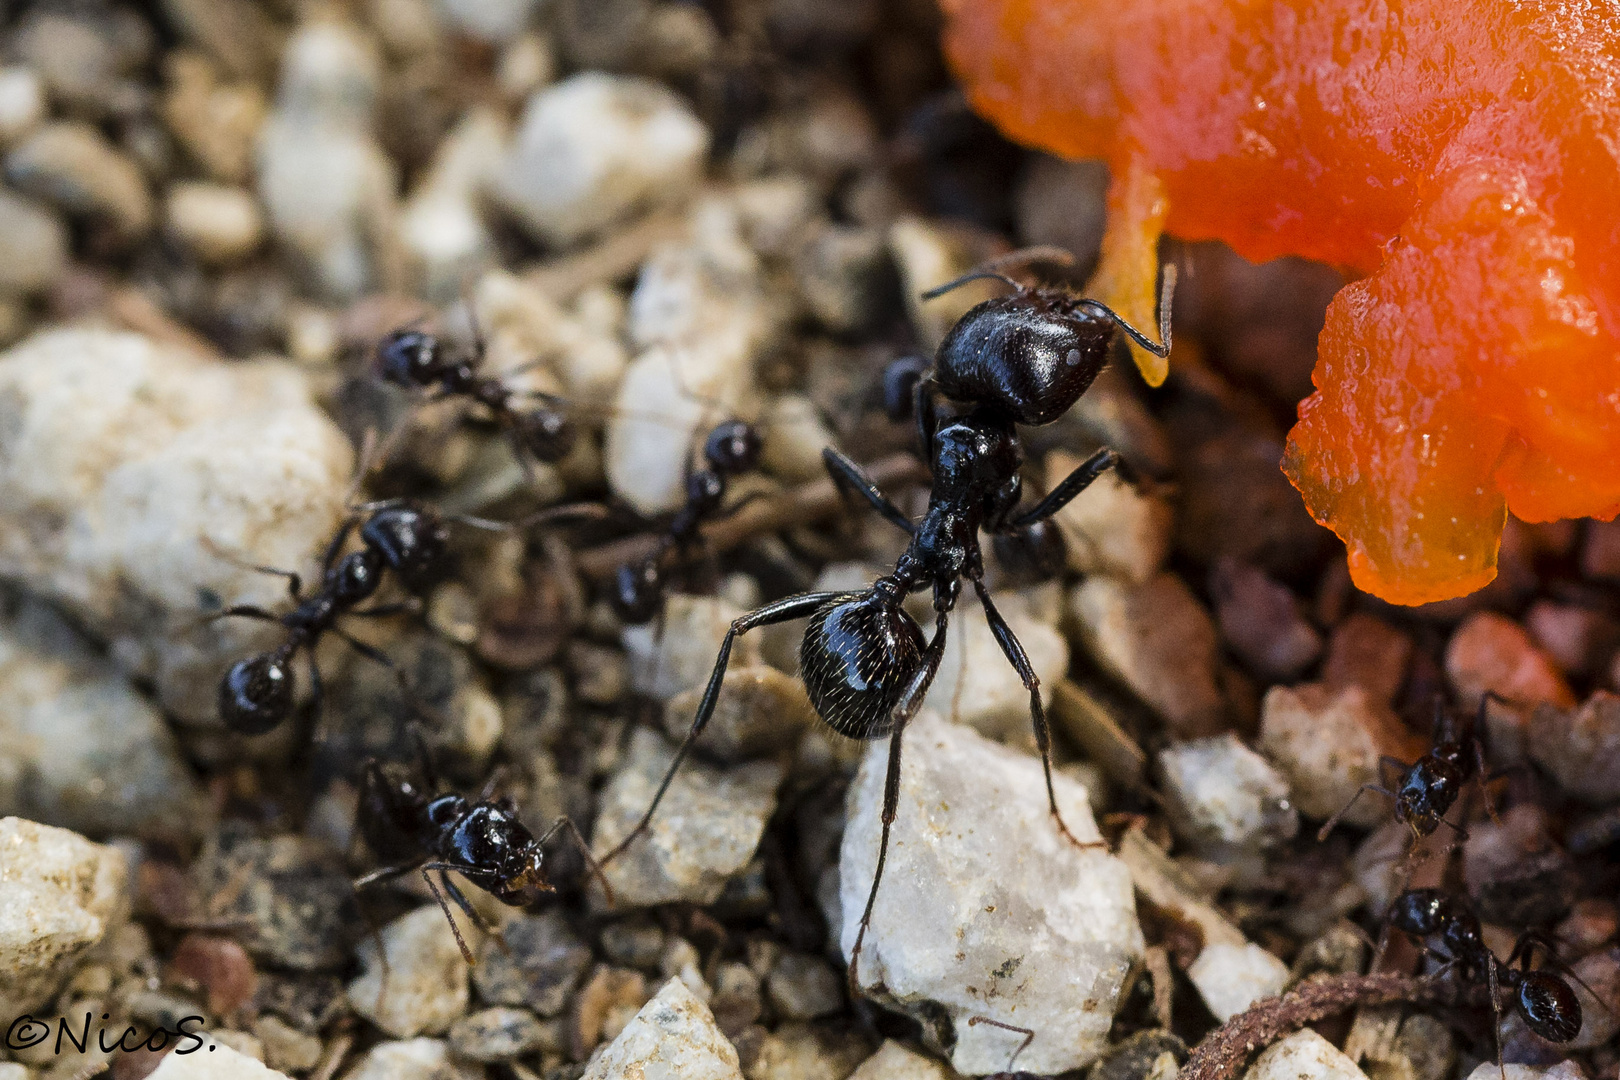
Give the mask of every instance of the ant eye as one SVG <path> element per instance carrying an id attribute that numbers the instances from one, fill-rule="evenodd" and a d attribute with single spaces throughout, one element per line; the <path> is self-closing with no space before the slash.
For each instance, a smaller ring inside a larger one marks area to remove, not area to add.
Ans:
<path id="1" fill-rule="evenodd" d="M 239 733 L 253 735 L 267 733 L 285 720 L 292 711 L 295 680 L 291 668 L 272 654 L 263 654 L 239 661 L 231 667 L 222 680 L 219 688 L 218 703 L 220 717 L 227 727 Z"/>

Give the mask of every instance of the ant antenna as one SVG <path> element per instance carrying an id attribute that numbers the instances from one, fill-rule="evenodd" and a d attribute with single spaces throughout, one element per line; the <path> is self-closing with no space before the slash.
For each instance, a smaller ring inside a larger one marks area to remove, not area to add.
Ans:
<path id="1" fill-rule="evenodd" d="M 1171 309 L 1174 290 L 1177 278 L 1177 266 L 1173 263 L 1166 263 L 1163 268 L 1163 275 L 1160 295 L 1158 335 L 1162 344 L 1153 342 L 1117 313 L 1101 302 L 1093 299 L 1081 299 L 1078 303 L 1094 308 L 1106 316 L 1133 341 L 1141 347 L 1161 358 L 1168 357 L 1171 349 Z"/>
<path id="2" fill-rule="evenodd" d="M 991 270 L 974 270 L 940 286 L 931 289 L 920 294 L 920 300 L 929 301 L 974 281 L 988 279 L 998 280 L 1016 289 L 1023 289 L 1024 285 L 1007 275 Z"/>
<path id="3" fill-rule="evenodd" d="M 1017 1058 L 1028 1046 L 1035 1036 L 1035 1032 L 1031 1029 L 1018 1026 L 999 1021 L 980 1015 L 976 1015 L 969 1018 L 967 1022 L 970 1027 L 980 1024 L 987 1024 L 1011 1032 L 1023 1034 L 1024 1038 L 1009 1059 L 1006 1072 L 1011 1073 Z"/>
<path id="4" fill-rule="evenodd" d="M 1071 252 L 1053 245 L 1037 245 L 1016 250 L 985 260 L 960 277 L 921 294 L 921 300 L 930 300 L 975 280 L 996 279 L 1008 284 L 1015 288 L 1024 288 L 1022 284 L 1001 271 L 1007 268 L 1022 267 L 1038 262 L 1054 263 L 1066 267 L 1074 266 L 1075 258 Z"/>

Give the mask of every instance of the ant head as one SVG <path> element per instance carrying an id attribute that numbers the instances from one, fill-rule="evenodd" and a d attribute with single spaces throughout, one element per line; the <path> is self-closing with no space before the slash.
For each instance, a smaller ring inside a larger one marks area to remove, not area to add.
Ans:
<path id="1" fill-rule="evenodd" d="M 377 552 L 398 577 L 404 588 L 413 593 L 424 592 L 446 576 L 450 570 L 448 554 L 449 530 L 445 522 L 429 509 L 413 504 L 398 504 L 383 507 L 372 514 L 361 527 L 360 534 L 363 543 Z"/>
<path id="2" fill-rule="evenodd" d="M 992 536 L 992 548 L 998 560 L 1010 576 L 1020 581 L 1039 582 L 1053 579 L 1059 575 L 1067 564 L 1067 548 L 1061 532 L 1052 521 L 1046 519 L 1010 532 L 997 533 Z"/>
<path id="3" fill-rule="evenodd" d="M 392 332 L 382 339 L 377 348 L 378 363 L 383 379 L 407 387 L 430 386 L 440 370 L 438 338 L 420 330 L 409 329 Z"/>
<path id="4" fill-rule="evenodd" d="M 1444 815 L 1456 801 L 1462 785 L 1461 772 L 1452 762 L 1428 754 L 1405 774 L 1395 794 L 1395 817 L 1397 821 L 1408 824 L 1418 837 L 1430 835 L 1436 831 Z"/>
<path id="5" fill-rule="evenodd" d="M 1453 918 L 1455 911 L 1450 898 L 1438 889 L 1420 888 L 1406 890 L 1397 897 L 1390 911 L 1390 922 L 1397 929 L 1413 935 L 1425 937 L 1440 933 Z"/>
<path id="6" fill-rule="evenodd" d="M 370 547 L 345 555 L 327 574 L 324 584 L 335 602 L 341 606 L 347 607 L 357 604 L 373 595 L 381 584 L 382 555 Z"/>
<path id="7" fill-rule="evenodd" d="M 823 720 L 840 733 L 860 740 L 889 736 L 894 726 L 892 710 L 923 663 L 925 641 L 921 628 L 903 607 L 898 590 L 890 579 L 880 579 L 871 589 L 830 600 L 812 615 L 801 644 L 800 670 L 813 705 Z"/>
<path id="8" fill-rule="evenodd" d="M 544 463 L 557 463 L 567 457 L 577 442 L 578 434 L 577 428 L 560 410 L 552 408 L 541 408 L 517 415 L 515 419 L 516 433 L 525 450 L 537 460 Z"/>
<path id="9" fill-rule="evenodd" d="M 912 419 L 914 412 L 914 395 L 916 386 L 928 372 L 932 365 L 928 359 L 918 356 L 906 356 L 892 361 L 884 368 L 882 380 L 883 408 L 889 419 L 898 422 Z"/>
<path id="10" fill-rule="evenodd" d="M 621 620 L 630 625 L 641 625 L 651 621 L 658 613 L 663 591 L 663 578 L 655 556 L 641 562 L 621 565 L 616 572 L 609 603 Z"/>
<path id="11" fill-rule="evenodd" d="M 546 879 L 543 863 L 543 855 L 538 842 L 530 835 L 527 844 L 513 851 L 507 861 L 508 868 L 489 891 L 501 902 L 513 907 L 528 907 L 556 889 Z"/>
<path id="12" fill-rule="evenodd" d="M 280 725 L 292 713 L 295 688 L 294 673 L 285 655 L 278 651 L 257 655 L 234 663 L 222 679 L 218 693 L 218 707 L 220 718 L 229 729 L 241 734 L 254 735 L 265 733 Z"/>
<path id="13" fill-rule="evenodd" d="M 1026 288 L 976 305 L 954 325 L 940 348 L 934 378 L 942 394 L 958 402 L 996 404 L 1025 426 L 1051 423 L 1068 411 L 1104 368 L 1117 326 L 1099 311 L 1050 290 Z"/>
<path id="14" fill-rule="evenodd" d="M 540 843 L 511 811 L 502 805 L 486 802 L 474 806 L 460 817 L 451 835 L 451 847 L 460 862 L 479 871 L 472 879 L 503 903 L 515 907 L 527 906 L 554 888 L 545 879 Z"/>
<path id="15" fill-rule="evenodd" d="M 1528 1028 L 1539 1037 L 1553 1043 L 1568 1043 L 1580 1033 L 1583 1022 L 1582 1008 L 1576 992 L 1565 980 L 1554 973 L 1543 970 L 1533 970 L 1522 973 L 1516 991 L 1517 1007 Z"/>
<path id="16" fill-rule="evenodd" d="M 761 454 L 762 441 L 756 427 L 747 421 L 733 419 L 724 422 L 715 427 L 707 437 L 704 448 L 705 459 L 716 472 L 728 476 L 741 474 L 755 467 Z"/>
<path id="17" fill-rule="evenodd" d="M 686 479 L 686 505 L 692 511 L 700 515 L 706 515 L 718 510 L 725 494 L 726 484 L 724 476 L 718 471 L 711 469 L 700 469 L 692 472 Z"/>

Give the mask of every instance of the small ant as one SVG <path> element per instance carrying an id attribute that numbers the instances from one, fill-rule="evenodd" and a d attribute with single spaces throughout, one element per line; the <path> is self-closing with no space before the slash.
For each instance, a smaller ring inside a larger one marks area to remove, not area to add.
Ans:
<path id="1" fill-rule="evenodd" d="M 1062 834 L 1080 847 L 1058 810 L 1051 778 L 1050 738 L 1037 676 L 1021 644 L 993 603 L 985 586 L 978 534 L 1022 529 L 1051 517 L 1119 459 L 1111 449 L 1097 452 L 1028 511 L 1018 512 L 1022 452 L 1017 426 L 1051 423 L 1069 409 L 1103 369 L 1117 328 L 1161 357 L 1170 352 L 1170 304 L 1175 268 L 1165 270 L 1159 325 L 1161 343 L 1152 342 L 1098 300 L 1076 299 L 1061 290 L 1025 286 L 1000 272 L 1007 266 L 1070 256 L 1039 247 L 1013 253 L 923 295 L 930 299 L 978 278 L 997 277 L 1017 291 L 976 305 L 956 323 L 941 346 L 931 376 L 919 377 L 913 389 L 916 416 L 934 478 L 926 517 L 915 523 L 887 498 L 857 464 L 832 448 L 823 449 L 824 462 L 836 484 L 862 498 L 912 539 L 892 572 L 860 592 L 813 592 L 776 600 L 732 622 L 691 726 L 640 823 L 603 858 L 608 863 L 645 832 L 673 778 L 714 713 L 735 637 L 753 629 L 809 617 L 800 650 L 801 673 L 816 712 L 832 729 L 861 740 L 889 739 L 881 837 L 874 877 L 851 953 L 848 975 L 852 991 L 858 990 L 857 965 L 877 894 L 900 796 L 901 737 L 934 680 L 946 645 L 947 627 L 965 576 L 974 588 L 996 640 L 1029 691 L 1032 722 L 1044 769 L 1051 815 Z M 932 590 L 936 629 L 930 641 L 902 604 L 907 595 L 922 588 Z M 929 389 L 968 407 L 964 415 L 940 422 Z"/>
<path id="2" fill-rule="evenodd" d="M 1369 791 L 1393 798 L 1395 821 L 1409 825 L 1415 838 L 1428 837 L 1444 822 L 1466 840 L 1466 830 L 1445 820 L 1444 815 L 1452 808 L 1469 779 L 1477 779 L 1486 797 L 1486 808 L 1494 819 L 1495 809 L 1484 786 L 1498 775 L 1486 772 L 1485 751 L 1480 734 L 1484 731 L 1488 706 L 1493 701 L 1507 705 L 1507 700 L 1488 690 L 1481 699 L 1478 714 L 1471 724 L 1459 725 L 1438 695 L 1435 700 L 1433 728 L 1433 749 L 1411 765 L 1389 756 L 1379 758 L 1380 780 L 1388 767 L 1395 766 L 1402 774 L 1394 789 L 1378 784 L 1363 784 L 1352 798 L 1319 829 L 1318 840 L 1322 842 L 1361 796 Z"/>
<path id="3" fill-rule="evenodd" d="M 335 634 L 360 655 L 392 670 L 409 698 L 411 694 L 403 671 L 384 652 L 348 634 L 337 622 L 343 617 L 378 618 L 412 609 L 410 601 L 359 608 L 380 589 L 385 571 L 392 571 L 404 591 L 418 598 L 450 574 L 449 520 L 490 531 L 512 531 L 557 518 L 586 516 L 597 512 L 595 508 L 573 504 L 550 508 L 510 524 L 466 515 L 445 515 L 413 500 L 392 500 L 356 507 L 365 519 L 350 515 L 328 545 L 322 561 L 321 589 L 305 597 L 299 573 L 251 564 L 249 569 L 286 578 L 295 608 L 278 616 L 256 605 L 233 605 L 209 616 L 208 621 L 233 616 L 278 623 L 288 631 L 279 647 L 235 662 L 222 678 L 218 692 L 218 714 L 229 729 L 245 735 L 267 734 L 293 713 L 296 681 L 292 662 L 300 651 L 309 653 L 313 710 L 318 716 L 323 697 L 322 677 L 314 659 L 315 648 L 325 633 Z M 339 558 L 339 553 L 357 526 L 362 547 Z"/>
<path id="4" fill-rule="evenodd" d="M 563 410 L 561 398 L 538 390 L 516 390 L 501 377 L 482 375 L 478 372 L 487 348 L 475 323 L 475 342 L 469 355 L 454 355 L 437 336 L 418 329 L 400 329 L 385 336 L 377 347 L 377 360 L 381 375 L 387 381 L 414 390 L 433 391 L 429 401 L 461 396 L 484 407 L 504 432 L 521 464 L 529 471 L 529 458 L 552 465 L 566 458 L 577 442 L 578 431 Z M 527 397 L 541 402 L 539 407 L 527 409 L 514 406 L 514 398 Z"/>
<path id="5" fill-rule="evenodd" d="M 1551 1043 L 1566 1043 L 1574 1039 L 1582 1027 L 1582 1009 L 1576 993 L 1564 976 L 1547 969 L 1531 969 L 1533 951 L 1539 946 L 1556 965 L 1563 966 L 1551 942 L 1539 931 L 1527 931 L 1518 938 L 1506 961 L 1499 961 L 1484 943 L 1479 918 L 1463 904 L 1437 888 L 1408 889 L 1396 898 L 1389 917 L 1390 924 L 1416 942 L 1426 955 L 1441 961 L 1443 970 L 1455 967 L 1463 978 L 1487 981 L 1499 1028 L 1501 1015 L 1497 986 L 1504 985 L 1513 991 L 1515 1006 L 1530 1031 Z M 1440 949 L 1426 943 L 1438 937 Z M 1500 1034 L 1497 1030 L 1498 1059 L 1500 1063 Z M 1580 982 L 1571 972 L 1568 977 Z"/>
<path id="6" fill-rule="evenodd" d="M 622 620 L 630 624 L 646 624 L 660 611 L 666 584 L 660 561 L 672 548 L 681 556 L 700 542 L 700 526 L 722 515 L 722 504 L 730 480 L 754 468 L 759 459 L 762 443 L 757 429 L 745 420 L 733 419 L 721 423 L 708 434 L 702 451 L 707 467 L 687 470 L 685 504 L 673 517 L 657 548 L 642 561 L 618 567 L 609 600 Z M 735 506 L 724 512 L 735 512 Z"/>
<path id="7" fill-rule="evenodd" d="M 455 793 L 441 792 L 424 755 L 420 781 L 406 767 L 369 760 L 364 766 L 357 824 L 372 852 L 386 865 L 355 880 L 356 890 L 419 870 L 451 927 L 466 963 L 476 962 L 449 910 L 447 895 L 481 931 L 499 937 L 498 933 L 486 925 L 447 873 L 454 871 L 507 906 L 525 908 L 556 889 L 545 876 L 543 848 L 559 831 L 568 831 L 599 878 L 600 870 L 571 819 L 562 816 L 538 839 L 518 818 L 516 803 L 509 797 L 493 799 L 494 777 L 475 802 Z M 604 879 L 602 884 L 611 904 L 612 892 Z"/>

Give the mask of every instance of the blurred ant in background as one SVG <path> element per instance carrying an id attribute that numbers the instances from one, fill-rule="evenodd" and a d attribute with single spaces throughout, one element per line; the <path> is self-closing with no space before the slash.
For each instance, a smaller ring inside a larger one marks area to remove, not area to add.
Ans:
<path id="1" fill-rule="evenodd" d="M 674 515 L 654 551 L 640 561 L 618 567 L 609 598 L 616 613 L 628 624 L 637 625 L 652 621 L 660 613 L 668 584 L 661 563 L 672 549 L 679 562 L 702 543 L 700 529 L 705 523 L 730 515 L 746 503 L 746 499 L 727 508 L 723 505 L 729 481 L 755 468 L 763 446 L 760 433 L 752 423 L 732 418 L 719 424 L 708 435 L 703 446 L 704 467 L 695 469 L 687 462 L 685 503 Z"/>
<path id="2" fill-rule="evenodd" d="M 355 880 L 354 887 L 360 889 L 419 871 L 450 925 L 466 963 L 476 962 L 450 911 L 446 896 L 483 932 L 501 940 L 498 930 L 488 927 L 448 874 L 454 871 L 507 906 L 526 908 L 556 889 L 546 877 L 543 848 L 559 832 L 566 832 L 580 849 L 593 874 L 599 878 L 611 905 L 613 893 L 572 820 L 562 816 L 538 839 L 519 819 L 516 803 L 509 797 L 493 798 L 497 777 L 493 776 L 475 801 L 441 790 L 424 748 L 420 776 L 400 765 L 369 760 L 364 764 L 356 826 L 375 856 L 386 865 Z"/>
<path id="3" fill-rule="evenodd" d="M 752 629 L 809 617 L 800 652 L 800 670 L 814 708 L 827 724 L 850 738 L 890 740 L 877 867 L 850 957 L 849 984 L 858 991 L 857 964 L 879 887 L 899 799 L 902 736 L 936 676 L 964 576 L 973 585 L 998 644 L 1029 690 L 1031 717 L 1045 772 L 1051 815 L 1064 837 L 1082 847 L 1061 818 L 1051 780 L 1050 737 L 1037 677 L 1025 651 L 995 606 L 984 584 L 978 532 L 1014 532 L 1046 521 L 1120 459 L 1112 450 L 1100 450 L 1029 510 L 1020 511 L 1022 450 L 1017 426 L 1049 424 L 1070 409 L 1102 370 L 1118 330 L 1162 357 L 1170 350 L 1170 307 L 1175 267 L 1165 267 L 1158 342 L 1152 341 L 1099 301 L 1074 297 L 1064 290 L 1026 286 L 1002 273 L 1003 268 L 1043 261 L 1073 261 L 1066 252 L 1037 247 L 1007 255 L 923 295 L 929 299 L 986 276 L 1004 281 L 1016 291 L 978 304 L 956 323 L 939 349 L 937 365 L 913 385 L 914 412 L 933 475 L 929 505 L 922 522 L 914 522 L 887 498 L 858 465 L 831 447 L 823 451 L 824 462 L 836 485 L 861 498 L 912 539 L 892 572 L 859 592 L 813 592 L 774 601 L 732 622 L 690 729 L 640 823 L 602 859 L 607 864 L 645 832 L 672 779 L 714 713 L 735 637 Z M 902 604 L 907 595 L 924 588 L 932 592 L 936 629 L 930 641 Z M 941 421 L 935 408 L 934 392 L 967 408 L 963 415 Z"/>

